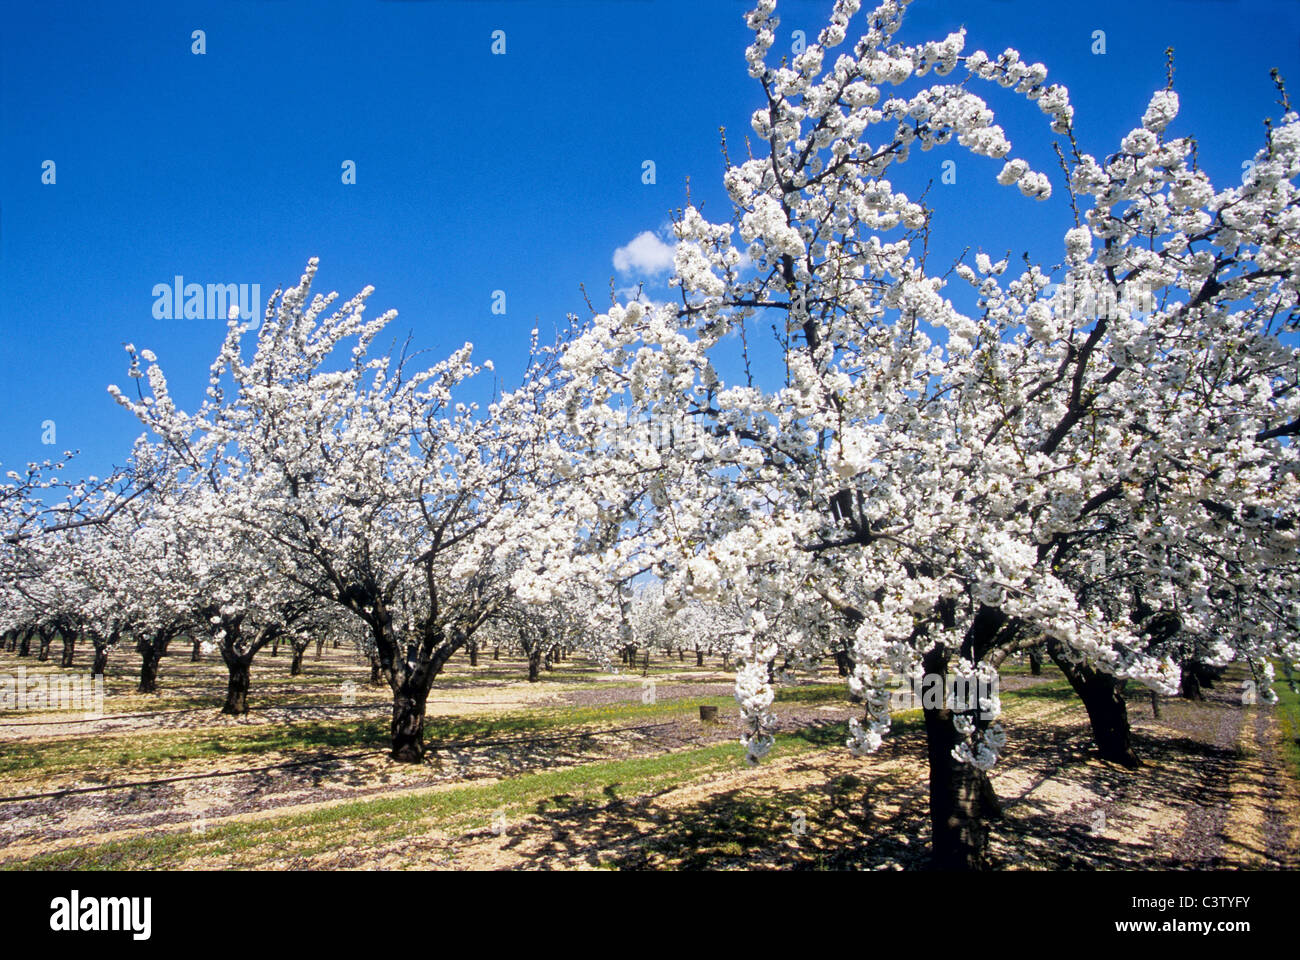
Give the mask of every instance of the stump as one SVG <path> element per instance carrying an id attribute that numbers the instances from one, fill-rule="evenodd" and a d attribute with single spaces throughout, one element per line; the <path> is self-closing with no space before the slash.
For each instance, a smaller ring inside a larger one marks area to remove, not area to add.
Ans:
<path id="1" fill-rule="evenodd" d="M 716 721 L 718 707 L 710 705 L 699 705 L 700 721 L 707 722 Z"/>

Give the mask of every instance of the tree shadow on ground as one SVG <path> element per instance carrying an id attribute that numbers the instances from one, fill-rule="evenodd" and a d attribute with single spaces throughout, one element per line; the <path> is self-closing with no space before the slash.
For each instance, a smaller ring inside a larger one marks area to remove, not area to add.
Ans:
<path id="1" fill-rule="evenodd" d="M 928 789 L 921 764 L 923 740 L 918 731 L 898 739 L 891 755 L 911 755 L 918 764 L 885 775 L 867 761 L 859 773 L 827 776 L 814 759 L 792 766 L 785 778 L 798 785 L 737 787 L 691 803 L 665 797 L 673 791 L 626 799 L 614 788 L 593 796 L 556 795 L 538 804 L 535 811 L 552 836 L 541 844 L 524 842 L 537 836 L 530 828 L 509 841 L 527 869 L 582 864 L 597 868 L 715 870 L 738 869 L 915 870 L 928 868 Z M 1241 759 L 1239 751 L 1186 737 L 1149 736 L 1135 731 L 1135 745 L 1145 764 L 1136 771 L 1098 760 L 1086 725 L 1021 738 L 1011 761 L 1032 774 L 1014 796 L 1002 796 L 1004 815 L 990 824 L 993 867 L 1004 869 L 1209 869 L 1229 867 L 1231 848 L 1223 835 L 1231 772 Z M 1167 810 L 1161 824 L 1142 823 L 1134 814 L 1142 808 Z M 1041 787 L 1065 784 L 1078 801 L 1046 796 Z M 837 741 L 840 730 L 808 730 L 807 739 Z"/>

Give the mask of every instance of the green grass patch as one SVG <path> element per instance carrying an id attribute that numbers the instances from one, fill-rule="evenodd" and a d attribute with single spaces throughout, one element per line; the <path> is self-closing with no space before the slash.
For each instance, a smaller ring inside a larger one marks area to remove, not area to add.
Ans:
<path id="1" fill-rule="evenodd" d="M 152 731 L 49 739 L 0 754 L 0 776 L 78 774 L 111 764 L 117 776 L 157 773 L 159 768 L 215 757 L 246 757 L 252 759 L 269 754 L 387 748 L 389 744 L 389 719 L 380 718 L 284 723 L 179 731 Z M 585 707 L 559 706 L 497 715 L 427 716 L 424 737 L 434 751 L 442 743 L 488 739 L 505 739 L 565 731 L 653 722 L 695 712 L 698 703 L 734 708 L 734 698 L 718 697 L 641 703 L 639 694 L 625 702 Z M 387 714 L 387 705 L 376 704 L 376 710 Z"/>
<path id="2" fill-rule="evenodd" d="M 849 703 L 847 682 L 831 684 L 813 684 L 777 687 L 775 691 L 775 701 L 789 703 Z"/>
<path id="3" fill-rule="evenodd" d="M 387 721 L 363 720 L 334 723 L 271 724 L 214 731 L 162 732 L 157 731 L 45 740 L 0 754 L 0 775 L 77 773 L 103 766 L 152 768 L 206 758 L 236 755 L 253 757 L 276 752 L 326 749 L 333 750 L 385 745 L 388 741 Z"/>
<path id="4" fill-rule="evenodd" d="M 1293 776 L 1300 780 L 1300 694 L 1292 690 L 1284 676 L 1275 682 L 1274 689 L 1279 699 L 1274 708 L 1280 731 L 1283 751 Z"/>
<path id="5" fill-rule="evenodd" d="M 1076 695 L 1068 681 L 1063 678 L 1059 680 L 1050 680 L 1017 690 L 1011 691 L 999 691 L 999 697 L 1005 703 L 1012 703 L 1038 700 L 1059 702 L 1074 699 Z"/>
<path id="6" fill-rule="evenodd" d="M 249 868 L 279 857 L 313 856 L 345 846 L 376 847 L 435 829 L 453 834 L 490 826 L 499 814 L 509 819 L 559 807 L 606 806 L 692 782 L 710 774 L 740 769 L 745 761 L 737 744 L 729 742 L 653 756 L 609 761 L 520 776 L 488 784 L 465 786 L 443 791 L 352 802 L 266 820 L 210 826 L 202 835 L 185 830 L 168 833 L 155 832 L 135 838 L 37 856 L 25 861 L 3 864 L 2 869 L 172 869 L 194 859 L 221 858 L 225 866 Z M 845 724 L 778 736 L 776 748 L 781 756 L 811 752 L 831 742 L 842 743 L 848 732 Z"/>

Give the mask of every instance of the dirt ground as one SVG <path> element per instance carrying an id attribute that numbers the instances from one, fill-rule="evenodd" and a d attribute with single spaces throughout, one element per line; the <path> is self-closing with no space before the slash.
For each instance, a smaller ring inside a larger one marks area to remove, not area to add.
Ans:
<path id="1" fill-rule="evenodd" d="M 1159 721 L 1138 701 L 1130 703 L 1136 744 L 1145 764 L 1136 772 L 1093 758 L 1088 730 L 1076 705 L 1038 707 L 1007 722 L 1010 749 L 993 774 L 1004 815 L 990 831 L 994 864 L 1001 869 L 1295 869 L 1300 866 L 1300 787 L 1278 761 L 1278 727 L 1266 710 L 1244 711 L 1223 693 L 1211 693 L 1206 702 L 1165 701 Z M 923 743 L 918 734 L 895 739 L 866 762 L 841 749 L 773 760 L 755 768 L 715 776 L 637 800 L 532 815 L 499 831 L 482 829 L 455 837 L 422 837 L 409 844 L 327 856 L 294 865 L 320 868 L 589 869 L 924 869 L 929 828 Z"/>
<path id="2" fill-rule="evenodd" d="M 115 766 L 113 744 L 137 744 L 158 733 L 271 730 L 289 725 L 385 716 L 386 692 L 357 683 L 362 671 L 346 660 L 325 658 L 313 676 L 254 686 L 255 712 L 246 718 L 221 718 L 211 705 L 152 710 L 120 678 L 117 716 L 70 723 L 55 716 L 0 716 L 0 751 L 32 751 L 73 737 L 103 746 L 102 757 L 71 773 L 34 771 L 0 778 L 0 795 L 33 799 L 0 802 L 0 865 L 14 866 L 35 855 L 157 833 L 276 818 L 356 800 L 433 792 L 620 758 L 653 757 L 739 739 L 734 708 L 709 725 L 687 712 L 523 735 L 508 732 L 437 745 L 428 764 L 394 764 L 381 749 L 287 749 L 176 760 L 151 773 Z M 919 729 L 893 733 L 878 755 L 859 760 L 837 744 L 783 756 L 779 749 L 760 766 L 712 773 L 644 796 L 573 798 L 495 826 L 459 832 L 434 829 L 389 843 L 345 844 L 308 855 L 266 860 L 262 867 L 332 869 L 916 869 L 924 866 L 929 831 L 924 743 Z M 990 832 L 995 865 L 1004 869 L 1291 869 L 1300 868 L 1300 789 L 1270 708 L 1243 708 L 1228 687 L 1209 690 L 1203 703 L 1164 698 L 1158 719 L 1145 695 L 1130 696 L 1129 711 L 1142 768 L 1132 771 L 1095 759 L 1083 709 L 1071 695 L 1025 697 L 1007 711 L 1008 748 L 992 775 L 1004 812 Z M 430 701 L 431 716 L 497 718 L 536 709 L 622 707 L 639 700 L 644 687 L 638 673 L 563 672 L 541 684 L 522 683 L 516 664 L 490 663 L 478 675 L 463 670 L 440 680 Z M 733 691 L 728 673 L 667 663 L 652 676 L 659 702 L 726 697 Z M 858 707 L 837 700 L 776 704 L 782 731 L 824 728 L 858 714 Z M 163 686 L 174 703 L 211 698 L 214 674 L 208 663 Z M 1003 683 L 1004 692 L 1048 681 L 1014 675 Z M 352 703 L 340 702 L 339 683 L 353 682 Z"/>

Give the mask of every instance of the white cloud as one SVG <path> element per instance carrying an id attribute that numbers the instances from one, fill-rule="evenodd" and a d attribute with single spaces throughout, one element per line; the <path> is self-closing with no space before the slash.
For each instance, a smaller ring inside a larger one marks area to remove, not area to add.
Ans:
<path id="1" fill-rule="evenodd" d="M 613 265 L 621 274 L 634 272 L 645 275 L 655 275 L 666 272 L 672 268 L 674 260 L 674 246 L 666 243 L 651 231 L 644 231 L 635 237 L 630 243 L 615 250 L 613 257 Z"/>

